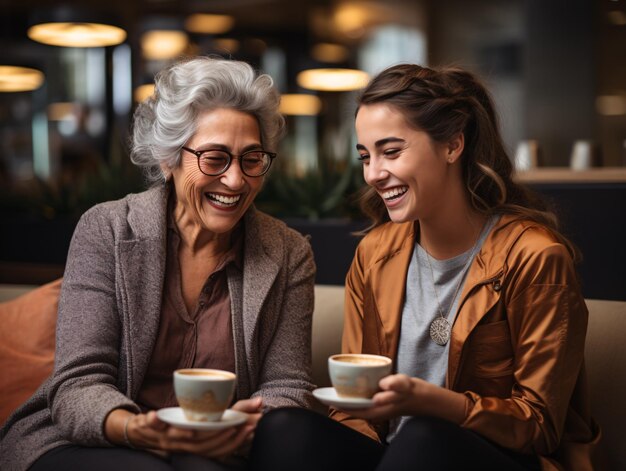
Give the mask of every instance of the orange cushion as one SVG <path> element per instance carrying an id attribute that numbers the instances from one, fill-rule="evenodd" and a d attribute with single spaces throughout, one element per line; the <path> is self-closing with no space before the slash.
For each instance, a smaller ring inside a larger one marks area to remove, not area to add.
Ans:
<path id="1" fill-rule="evenodd" d="M 0 392 L 0 425 L 19 406 L 29 398 L 52 372 L 54 359 L 55 337 L 55 329 L 59 294 L 62 280 L 59 279 L 35 289 L 17 298 L 0 303 L 0 372 Z"/>

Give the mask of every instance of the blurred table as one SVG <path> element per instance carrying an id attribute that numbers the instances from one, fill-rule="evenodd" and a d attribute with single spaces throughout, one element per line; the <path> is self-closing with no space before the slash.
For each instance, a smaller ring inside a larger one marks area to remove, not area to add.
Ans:
<path id="1" fill-rule="evenodd" d="M 526 171 L 520 172 L 514 175 L 516 180 L 523 183 L 614 183 L 619 182 L 626 183 L 626 167 L 603 167 L 584 170 L 572 170 L 566 167 L 544 167 Z"/>

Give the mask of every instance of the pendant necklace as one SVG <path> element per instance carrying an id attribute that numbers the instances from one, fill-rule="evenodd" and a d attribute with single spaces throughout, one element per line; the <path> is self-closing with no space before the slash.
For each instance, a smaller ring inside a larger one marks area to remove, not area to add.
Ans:
<path id="1" fill-rule="evenodd" d="M 436 298 L 438 311 L 439 315 L 431 322 L 429 332 L 431 339 L 439 345 L 444 346 L 448 343 L 451 333 L 451 325 L 447 318 L 450 314 L 459 290 L 468 269 L 476 253 L 484 228 L 483 226 L 472 249 L 464 266 L 449 306 L 447 316 L 444 316 L 439 299 L 438 291 L 436 286 L 432 264 L 430 260 L 431 255 L 426 252 L 426 257 L 429 267 L 433 289 Z"/>

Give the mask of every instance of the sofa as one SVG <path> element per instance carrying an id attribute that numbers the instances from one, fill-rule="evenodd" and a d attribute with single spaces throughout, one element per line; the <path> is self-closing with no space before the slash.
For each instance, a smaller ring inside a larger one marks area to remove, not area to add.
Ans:
<path id="1" fill-rule="evenodd" d="M 32 286 L 0 285 L 0 363 L 3 373 L 0 377 L 0 422 L 4 421 L 8 412 L 28 397 L 52 367 L 54 347 L 53 325 L 56 319 L 56 305 L 60 284 L 58 280 L 34 290 Z M 586 300 L 589 311 L 589 324 L 585 352 L 585 360 L 594 417 L 601 426 L 603 435 L 601 445 L 602 456 L 607 470 L 626 470 L 626 434 L 621 430 L 626 421 L 626 323 L 626 301 Z M 313 360 L 312 373 L 314 382 L 321 387 L 330 385 L 327 369 L 327 357 L 340 351 L 343 326 L 343 304 L 344 290 L 343 286 L 317 285 L 315 289 L 315 308 L 313 320 L 312 345 Z M 35 333 L 27 336 L 17 330 L 16 325 Z M 19 376 L 21 381 L 14 381 Z"/>

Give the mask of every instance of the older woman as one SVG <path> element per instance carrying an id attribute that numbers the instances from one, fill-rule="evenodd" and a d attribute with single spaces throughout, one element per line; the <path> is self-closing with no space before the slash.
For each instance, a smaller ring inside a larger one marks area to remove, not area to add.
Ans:
<path id="1" fill-rule="evenodd" d="M 249 65 L 240 62 L 198 57 L 172 66 L 157 75 L 155 96 L 140 105 L 135 113 L 132 158 L 157 183 L 148 191 L 94 207 L 83 215 L 76 229 L 69 252 L 60 301 L 55 372 L 36 394 L 8 420 L 2 432 L 1 468 L 15 470 L 30 469 L 220 469 L 235 462 L 247 446 L 263 410 L 285 406 L 308 406 L 310 398 L 310 334 L 315 266 L 308 241 L 278 221 L 251 207 L 275 156 L 273 152 L 284 123 L 278 111 L 279 96 L 267 74 L 257 76 Z M 236 398 L 232 408 L 250 414 L 246 424 L 217 432 L 178 429 L 158 420 L 155 409 L 177 405 L 172 386 L 172 371 L 190 367 L 215 368 L 237 372 Z"/>

